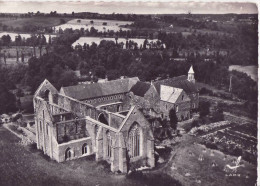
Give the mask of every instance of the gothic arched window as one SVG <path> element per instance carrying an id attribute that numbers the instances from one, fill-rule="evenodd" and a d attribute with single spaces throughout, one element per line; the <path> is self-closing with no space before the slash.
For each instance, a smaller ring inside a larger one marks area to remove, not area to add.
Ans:
<path id="1" fill-rule="evenodd" d="M 69 148 L 67 148 L 65 152 L 65 160 L 70 159 L 72 156 L 72 150 Z"/>
<path id="2" fill-rule="evenodd" d="M 112 156 L 112 139 L 109 131 L 107 131 L 107 156 L 110 157 Z"/>
<path id="3" fill-rule="evenodd" d="M 129 147 L 130 157 L 136 157 L 141 155 L 141 132 L 137 124 L 135 124 L 132 128 L 129 133 Z"/>
<path id="4" fill-rule="evenodd" d="M 83 144 L 82 149 L 82 155 L 89 153 L 88 152 L 87 144 L 85 144 L 87 143 Z"/>

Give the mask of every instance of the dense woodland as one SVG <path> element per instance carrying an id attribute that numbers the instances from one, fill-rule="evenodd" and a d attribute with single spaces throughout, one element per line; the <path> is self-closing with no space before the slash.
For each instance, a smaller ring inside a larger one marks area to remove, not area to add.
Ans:
<path id="1" fill-rule="evenodd" d="M 257 51 L 257 27 L 240 24 L 233 33 L 202 34 L 193 29 L 192 34 L 184 37 L 181 33 L 168 33 L 161 31 L 154 33 L 137 29 L 131 31 L 107 32 L 98 32 L 93 28 L 90 30 L 74 30 L 68 29 L 60 32 L 58 37 L 51 39 L 47 42 L 45 37 L 41 34 L 32 34 L 32 37 L 24 40 L 19 37 L 12 42 L 9 35 L 3 36 L 0 40 L 0 47 L 4 48 L 14 46 L 28 46 L 37 47 L 48 51 L 38 58 L 32 56 L 29 60 L 28 65 L 23 64 L 10 68 L 6 68 L 4 64 L 0 68 L 1 98 L 3 102 L 7 100 L 14 100 L 7 104 L 6 108 L 1 108 L 0 113 L 11 111 L 15 106 L 15 100 L 9 90 L 14 89 L 16 84 L 23 84 L 32 88 L 32 94 L 42 81 L 46 78 L 52 82 L 58 89 L 63 86 L 78 84 L 78 79 L 73 71 L 80 70 L 81 74 L 85 76 L 85 80 L 90 80 L 90 71 L 94 76 L 94 82 L 99 78 L 117 79 L 121 76 L 126 76 L 130 77 L 137 76 L 143 81 L 149 81 L 162 78 L 173 77 L 186 74 L 191 64 L 194 66 L 195 76 L 197 81 L 209 84 L 222 89 L 228 90 L 230 81 L 230 73 L 227 66 L 234 64 L 241 65 L 257 65 L 258 54 Z M 250 101 L 257 101 L 257 83 L 245 74 L 237 72 L 232 72 L 232 93 L 242 99 Z M 115 41 L 103 41 L 98 45 L 94 43 L 90 45 L 85 44 L 72 49 L 71 44 L 82 36 L 92 36 L 115 37 Z M 139 19 L 136 19 L 132 27 L 140 28 L 145 27 L 158 27 L 157 23 L 153 22 L 150 18 L 143 17 Z M 136 47 L 135 43 L 130 40 L 134 37 L 141 37 L 149 39 L 155 38 L 160 40 L 160 43 L 155 43 L 153 47 L 145 41 L 141 46 Z M 183 50 L 189 51 L 186 62 L 174 61 L 173 58 L 178 58 Z M 126 49 L 122 49 L 122 44 L 117 42 L 118 37 L 129 38 Z M 214 52 L 210 55 L 200 54 L 200 51 L 206 49 Z M 179 19 L 171 19 L 164 17 L 165 22 L 175 22 Z M 226 50 L 228 55 L 221 55 L 220 50 Z M 148 25 L 144 24 L 146 18 L 150 21 Z M 204 61 L 205 57 L 211 59 L 210 61 Z M 165 43 L 165 47 L 161 47 L 161 43 Z"/>

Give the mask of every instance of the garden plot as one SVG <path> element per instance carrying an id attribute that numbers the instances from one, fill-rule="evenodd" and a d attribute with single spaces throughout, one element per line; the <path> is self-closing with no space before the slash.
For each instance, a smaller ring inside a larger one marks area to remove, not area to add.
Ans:
<path id="1" fill-rule="evenodd" d="M 131 29 L 120 27 L 124 25 L 129 25 L 133 23 L 134 22 L 126 21 L 108 20 L 89 19 L 74 19 L 64 24 L 60 25 L 54 27 L 55 32 L 57 32 L 60 30 L 58 29 L 64 30 L 68 28 L 72 28 L 73 30 L 78 29 L 84 28 L 84 30 L 90 30 L 92 26 L 100 32 L 106 31 L 107 32 L 113 30 L 114 32 L 122 30 L 122 31 L 129 30 Z"/>
<path id="2" fill-rule="evenodd" d="M 240 163 L 241 167 L 238 168 L 236 173 L 240 176 L 230 177 L 227 170 L 225 170 L 226 166 L 229 165 L 233 166 L 235 161 L 237 160 L 237 157 L 227 155 L 221 152 L 221 151 L 209 149 L 203 145 L 195 143 L 190 143 L 178 147 L 180 148 L 174 149 L 175 153 L 173 157 L 169 162 L 164 170 L 165 172 L 181 182 L 184 185 L 191 185 L 189 186 L 198 185 L 249 185 L 253 186 L 256 182 L 257 175 L 256 166 L 242 160 Z"/>
<path id="3" fill-rule="evenodd" d="M 257 154 L 257 139 L 256 126 L 251 124 L 246 123 L 248 124 L 230 126 L 226 128 L 222 128 L 219 130 L 215 130 L 215 131 L 201 136 L 202 139 L 204 144 L 209 147 L 212 148 L 218 149 L 224 152 L 232 155 L 241 156 L 246 160 L 250 162 L 255 163 L 256 162 Z"/>

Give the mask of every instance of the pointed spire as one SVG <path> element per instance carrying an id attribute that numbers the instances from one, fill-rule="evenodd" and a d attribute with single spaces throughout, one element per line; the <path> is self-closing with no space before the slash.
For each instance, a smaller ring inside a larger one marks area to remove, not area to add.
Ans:
<path id="1" fill-rule="evenodd" d="M 188 72 L 190 74 L 191 73 L 195 74 L 194 73 L 193 67 L 192 64 Z"/>
<path id="2" fill-rule="evenodd" d="M 188 79 L 187 80 L 191 82 L 195 83 L 194 75 L 194 71 L 192 66 L 191 66 L 188 72 Z"/>

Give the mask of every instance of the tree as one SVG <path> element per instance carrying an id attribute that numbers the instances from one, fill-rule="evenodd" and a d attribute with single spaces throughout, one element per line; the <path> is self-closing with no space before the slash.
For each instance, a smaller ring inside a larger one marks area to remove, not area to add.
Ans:
<path id="1" fill-rule="evenodd" d="M 215 122 L 223 121 L 224 120 L 224 116 L 222 108 L 218 106 L 218 109 L 214 112 L 212 114 L 212 121 Z"/>
<path id="2" fill-rule="evenodd" d="M 12 112 L 16 111 L 17 107 L 16 109 L 16 100 L 14 95 L 10 93 L 5 85 L 5 83 L 0 83 L 1 87 L 0 92 L 0 114 L 5 113 Z"/>
<path id="3" fill-rule="evenodd" d="M 60 24 L 65 24 L 67 22 L 63 19 L 60 19 Z"/>
<path id="4" fill-rule="evenodd" d="M 199 109 L 200 117 L 203 117 L 209 114 L 210 112 L 209 107 L 210 109 L 210 103 L 208 102 L 201 101 L 199 104 Z"/>
<path id="5" fill-rule="evenodd" d="M 178 129 L 177 128 L 178 119 L 176 114 L 176 110 L 172 108 L 169 112 L 170 124 L 171 128 L 174 130 Z"/>

